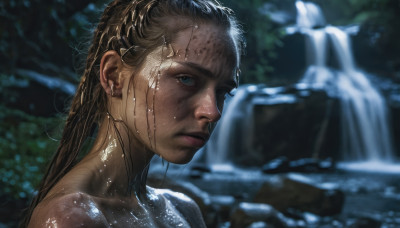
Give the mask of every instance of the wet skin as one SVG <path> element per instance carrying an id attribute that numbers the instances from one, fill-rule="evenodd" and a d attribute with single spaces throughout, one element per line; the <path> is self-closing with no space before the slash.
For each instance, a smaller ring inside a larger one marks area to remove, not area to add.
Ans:
<path id="1" fill-rule="evenodd" d="M 110 51 L 103 56 L 101 66 L 101 78 L 102 84 L 107 93 L 111 95 L 111 84 L 115 95 L 109 98 L 109 109 L 112 117 L 105 118 L 100 126 L 96 140 L 90 152 L 52 188 L 45 198 L 35 209 L 29 227 L 195 227 L 205 227 L 199 208 L 191 199 L 179 193 L 163 190 L 148 188 L 145 196 L 141 197 L 128 193 L 128 179 L 141 173 L 155 154 L 170 162 L 183 164 L 190 161 L 197 150 L 205 144 L 209 137 L 209 125 L 219 120 L 225 95 L 236 86 L 234 75 L 237 63 L 235 51 L 231 36 L 219 27 L 208 24 L 200 24 L 196 26 L 189 26 L 178 33 L 170 45 L 163 45 L 149 54 L 140 69 L 134 69 L 123 63 L 116 52 Z M 124 143 L 119 143 L 117 132 L 112 126 L 112 118 L 116 120 L 115 125 Z M 126 163 L 126 159 L 132 160 L 132 164 Z"/>

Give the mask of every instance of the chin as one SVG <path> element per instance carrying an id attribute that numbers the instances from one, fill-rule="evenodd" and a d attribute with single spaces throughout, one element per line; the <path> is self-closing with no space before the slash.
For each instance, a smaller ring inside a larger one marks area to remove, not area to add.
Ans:
<path id="1" fill-rule="evenodd" d="M 162 157 L 167 161 L 176 164 L 186 164 L 190 162 L 193 158 L 195 154 L 199 149 L 194 149 L 196 150 L 186 151 L 181 151 L 178 153 L 177 153 L 170 157 Z"/>

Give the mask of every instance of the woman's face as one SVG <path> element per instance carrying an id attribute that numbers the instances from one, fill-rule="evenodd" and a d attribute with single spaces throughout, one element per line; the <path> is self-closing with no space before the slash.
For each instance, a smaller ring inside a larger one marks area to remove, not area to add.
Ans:
<path id="1" fill-rule="evenodd" d="M 169 162 L 178 163 L 186 163 L 190 161 L 197 150 L 206 143 L 210 135 L 209 126 L 220 119 L 225 96 L 237 85 L 235 74 L 237 63 L 235 46 L 229 33 L 214 25 L 208 24 L 200 24 L 196 26 L 191 26 L 177 33 L 171 44 L 166 44 L 150 53 L 140 69 L 135 72 L 126 92 L 126 122 L 136 138 L 148 148 Z"/>

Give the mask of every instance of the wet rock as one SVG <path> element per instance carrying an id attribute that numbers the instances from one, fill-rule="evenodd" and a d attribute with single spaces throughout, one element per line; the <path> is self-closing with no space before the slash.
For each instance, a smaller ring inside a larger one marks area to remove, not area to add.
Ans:
<path id="1" fill-rule="evenodd" d="M 271 205 L 280 211 L 286 211 L 291 208 L 312 213 L 318 215 L 322 216 L 335 215 L 341 212 L 344 202 L 344 193 L 336 189 L 326 189 L 320 188 L 315 185 L 311 184 L 311 181 L 305 179 L 301 179 L 302 176 L 288 175 L 286 176 L 275 176 L 267 182 L 265 182 L 257 192 L 254 198 L 254 202 L 259 203 L 263 203 Z"/>
<path id="2" fill-rule="evenodd" d="M 323 91 L 299 88 L 295 87 L 286 89 L 281 95 L 292 95 L 296 97 L 296 103 L 268 104 L 258 104 L 254 106 L 254 122 L 257 123 L 254 127 L 253 152 L 248 152 L 241 154 L 235 154 L 236 163 L 241 165 L 256 166 L 260 166 L 273 159 L 284 156 L 291 160 L 296 160 L 308 157 L 312 157 L 324 159 L 330 157 L 336 159 L 340 137 L 339 120 L 339 105 L 338 100 L 330 97 Z"/>
<path id="3" fill-rule="evenodd" d="M 289 170 L 289 161 L 286 156 L 285 158 L 283 155 L 283 157 L 279 157 L 275 159 L 273 159 L 264 165 L 263 164 L 262 171 L 265 173 L 272 173 L 270 174 L 277 173 L 288 172 Z"/>
<path id="4" fill-rule="evenodd" d="M 376 220 L 372 218 L 369 218 L 365 217 L 363 218 L 359 218 L 348 226 L 350 228 L 380 228 L 381 226 L 381 222 Z"/>
<path id="5" fill-rule="evenodd" d="M 292 227 L 290 224 L 291 219 L 287 218 L 280 212 L 275 209 L 271 206 L 266 204 L 253 203 L 242 202 L 238 206 L 233 212 L 231 218 L 231 228 L 257 227 L 268 227 L 281 228 Z"/>
<path id="6" fill-rule="evenodd" d="M 268 223 L 263 222 L 255 222 L 251 224 L 246 228 L 267 228 L 272 227 L 267 224 Z"/>
<path id="7" fill-rule="evenodd" d="M 272 173 L 295 172 L 315 172 L 328 171 L 333 170 L 335 166 L 332 160 L 328 158 L 329 159 L 322 160 L 310 158 L 303 158 L 298 160 L 290 161 L 285 157 L 278 157 L 280 158 L 274 159 L 267 163 L 261 168 L 264 173 Z"/>
<path id="8" fill-rule="evenodd" d="M 189 176 L 192 178 L 202 178 L 205 173 L 209 173 L 211 172 L 211 168 L 207 165 L 205 164 L 196 163 L 198 164 L 192 164 L 190 167 Z"/>
<path id="9" fill-rule="evenodd" d="M 224 195 L 214 195 L 210 197 L 211 199 L 211 203 L 215 212 L 216 210 L 218 213 L 218 223 L 220 223 L 222 221 L 229 221 L 229 219 L 231 212 L 232 208 L 234 207 L 236 203 L 236 199 L 232 196 Z"/>

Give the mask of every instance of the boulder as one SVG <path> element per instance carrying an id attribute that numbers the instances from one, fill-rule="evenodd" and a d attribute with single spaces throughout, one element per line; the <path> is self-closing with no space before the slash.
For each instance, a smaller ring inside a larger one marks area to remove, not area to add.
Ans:
<path id="1" fill-rule="evenodd" d="M 286 217 L 280 212 L 275 209 L 271 206 L 266 204 L 255 203 L 241 202 L 233 212 L 231 216 L 231 228 L 257 227 L 267 227 L 282 228 L 291 227 L 288 222 L 292 220 Z"/>
<path id="2" fill-rule="evenodd" d="M 376 220 L 372 218 L 364 217 L 360 217 L 362 218 L 358 218 L 347 227 L 352 228 L 380 228 L 382 224 L 381 223 L 381 222 Z"/>
<path id="3" fill-rule="evenodd" d="M 315 172 L 330 171 L 334 169 L 335 165 L 332 159 L 327 159 L 323 160 L 311 158 L 303 158 L 298 160 L 290 161 L 285 157 L 280 157 L 267 162 L 262 168 L 263 173 L 272 173 L 295 172 L 301 172 L 306 173 L 311 172 Z"/>
<path id="4" fill-rule="evenodd" d="M 302 176 L 288 175 L 284 176 L 280 175 L 272 177 L 272 178 L 264 183 L 257 192 L 253 200 L 255 203 L 263 203 L 271 205 L 278 210 L 284 212 L 290 209 L 296 209 L 302 211 L 310 212 L 317 215 L 324 216 L 335 215 L 340 213 L 343 207 L 345 196 L 344 198 L 344 193 L 336 189 L 326 189 L 318 187 Z"/>

